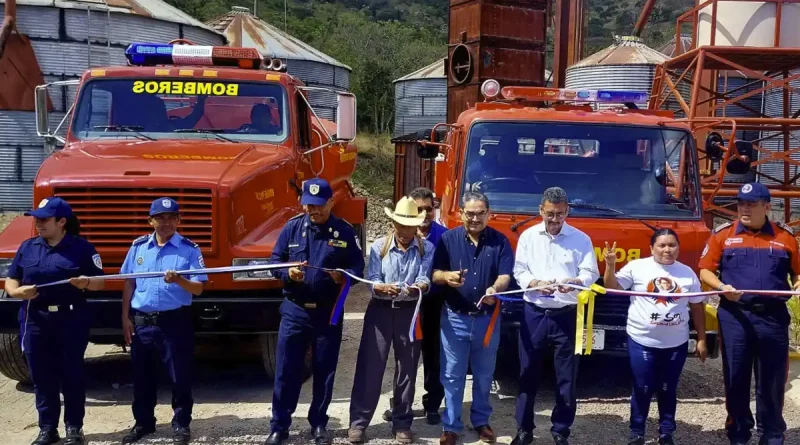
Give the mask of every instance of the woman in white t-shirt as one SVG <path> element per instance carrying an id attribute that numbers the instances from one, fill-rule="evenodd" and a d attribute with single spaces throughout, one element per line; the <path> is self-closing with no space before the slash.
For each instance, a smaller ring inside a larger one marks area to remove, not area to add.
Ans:
<path id="1" fill-rule="evenodd" d="M 700 292 L 701 286 L 697 276 L 691 268 L 677 261 L 679 253 L 679 242 L 677 234 L 672 229 L 658 229 L 651 238 L 651 256 L 629 262 L 615 275 L 616 256 L 615 252 L 616 242 L 610 249 L 606 243 L 604 286 L 609 289 L 620 289 L 662 294 L 664 296 L 631 296 L 627 320 L 628 348 L 630 363 L 634 378 L 634 385 L 631 401 L 631 416 L 630 420 L 631 438 L 628 445 L 643 445 L 647 418 L 652 395 L 656 392 L 659 409 L 659 445 L 675 445 L 673 435 L 676 429 L 675 415 L 677 400 L 676 390 L 688 351 L 690 311 L 698 337 L 697 354 L 703 362 L 707 355 L 705 335 L 705 297 L 681 297 L 681 293 Z M 622 298 L 618 296 L 609 295 L 602 298 Z"/>

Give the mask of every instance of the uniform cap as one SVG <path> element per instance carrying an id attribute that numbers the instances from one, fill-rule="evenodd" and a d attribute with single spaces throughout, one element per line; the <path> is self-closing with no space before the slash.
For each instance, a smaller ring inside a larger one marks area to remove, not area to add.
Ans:
<path id="1" fill-rule="evenodd" d="M 32 216 L 36 218 L 45 219 L 53 217 L 57 219 L 73 217 L 73 211 L 67 202 L 58 197 L 49 197 L 41 200 L 37 208 L 33 210 L 24 213 L 25 216 Z"/>
<path id="2" fill-rule="evenodd" d="M 329 184 L 325 179 L 317 178 L 313 178 L 303 182 L 303 192 L 301 200 L 301 205 L 315 205 L 320 206 L 325 205 L 332 196 L 332 190 Z"/>
<path id="3" fill-rule="evenodd" d="M 756 201 L 770 201 L 770 193 L 767 187 L 759 182 L 754 182 L 743 185 L 739 190 L 737 196 L 738 200 L 743 201 L 755 202 Z"/>
<path id="4" fill-rule="evenodd" d="M 168 197 L 163 197 L 153 201 L 151 205 L 149 215 L 152 216 L 162 213 L 179 213 L 179 206 L 177 202 L 173 199 Z"/>

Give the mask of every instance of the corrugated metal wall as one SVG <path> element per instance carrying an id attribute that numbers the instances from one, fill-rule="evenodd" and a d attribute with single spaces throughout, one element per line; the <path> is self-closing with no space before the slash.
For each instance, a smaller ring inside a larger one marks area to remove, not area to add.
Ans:
<path id="1" fill-rule="evenodd" d="M 637 64 L 628 65 L 602 65 L 572 68 L 568 68 L 566 72 L 565 88 L 572 89 L 598 89 L 651 91 L 655 70 L 655 65 Z M 596 109 L 602 109 L 620 106 L 618 104 L 607 104 L 603 105 L 596 105 Z M 647 108 L 647 103 L 635 104 L 641 108 Z"/>
<path id="2" fill-rule="evenodd" d="M 424 78 L 395 82 L 395 115 L 394 136 L 396 137 L 415 132 L 419 130 L 432 128 L 435 124 L 446 122 L 447 114 L 447 78 Z"/>
<path id="3" fill-rule="evenodd" d="M 763 104 L 763 113 L 770 117 L 784 117 L 783 89 L 770 89 L 765 92 Z M 762 132 L 761 138 L 775 136 L 771 139 L 763 140 L 760 146 L 771 151 L 784 152 L 784 138 L 782 133 Z M 784 181 L 784 162 L 769 162 L 759 166 L 759 171 Z M 789 95 L 789 105 L 788 114 L 790 118 L 800 107 L 800 94 L 793 90 Z M 800 130 L 792 133 L 789 142 L 790 149 L 800 148 Z M 800 167 L 789 165 L 789 179 L 794 178 L 800 171 Z M 773 206 L 784 207 L 784 199 L 773 199 Z M 759 181 L 769 185 L 777 182 L 769 179 L 759 176 Z M 800 200 L 794 198 L 791 202 L 792 208 L 799 208 Z M 792 88 L 800 88 L 800 80 L 796 80 L 789 83 Z M 800 161 L 800 153 L 791 154 L 792 159 Z M 799 74 L 800 70 L 790 74 Z"/>
<path id="4" fill-rule="evenodd" d="M 308 86 L 327 87 L 336 90 L 347 91 L 350 87 L 350 72 L 345 68 L 315 61 L 301 60 L 286 60 L 288 73 L 298 78 Z M 310 103 L 319 117 L 333 121 L 336 117 L 337 97 L 335 93 L 323 91 L 310 91 L 308 95 Z"/>
<path id="5" fill-rule="evenodd" d="M 127 65 L 123 49 L 133 40 L 164 42 L 183 37 L 199 44 L 225 44 L 223 37 L 205 29 L 129 14 L 111 14 L 109 18 L 105 11 L 92 10 L 91 17 L 86 10 L 18 5 L 17 10 L 17 25 L 21 33 L 31 37 L 33 47 L 46 82 L 76 79 L 88 68 L 90 50 L 86 39 L 91 36 L 93 42 L 98 42 L 92 51 L 92 65 Z M 0 210 L 23 210 L 31 207 L 33 182 L 39 167 L 46 156 L 42 139 L 36 135 L 35 116 L 33 112 L 7 111 L 0 110 Z M 51 128 L 55 129 L 74 99 L 78 87 L 63 87 L 50 89 L 55 110 L 51 115 Z M 106 35 L 112 44 L 106 55 L 103 50 L 107 48 Z M 66 125 L 60 131 L 61 136 L 66 133 Z M 4 12 L 0 10 L 0 22 Z"/>

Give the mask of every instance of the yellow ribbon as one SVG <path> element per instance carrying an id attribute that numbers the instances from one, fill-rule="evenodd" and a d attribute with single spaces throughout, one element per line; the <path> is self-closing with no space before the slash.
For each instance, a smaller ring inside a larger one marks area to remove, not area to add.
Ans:
<path id="1" fill-rule="evenodd" d="M 595 299 L 596 293 L 605 294 L 607 289 L 599 285 L 593 283 L 588 290 L 583 290 L 578 293 L 577 298 L 577 314 L 576 327 L 575 350 L 575 354 L 579 354 L 590 355 L 592 350 L 593 342 L 593 316 Z M 584 351 L 583 342 L 584 323 L 586 330 L 586 345 Z M 584 314 L 587 304 L 586 315 Z"/>

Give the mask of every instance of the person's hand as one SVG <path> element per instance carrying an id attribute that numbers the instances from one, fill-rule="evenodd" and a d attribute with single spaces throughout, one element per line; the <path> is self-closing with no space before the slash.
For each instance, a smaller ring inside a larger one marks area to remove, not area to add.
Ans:
<path id="1" fill-rule="evenodd" d="M 607 241 L 605 243 L 604 260 L 606 263 L 607 267 L 614 267 L 616 263 L 617 259 L 616 252 L 615 254 L 616 248 L 616 244 L 615 240 L 610 248 Z"/>
<path id="2" fill-rule="evenodd" d="M 577 289 L 570 286 L 564 286 L 567 284 L 574 284 L 579 285 L 582 283 L 576 278 L 567 278 L 559 281 L 558 291 L 562 293 L 568 293 L 573 291 Z"/>
<path id="3" fill-rule="evenodd" d="M 696 349 L 696 353 L 701 362 L 705 362 L 708 354 L 708 352 L 706 340 L 698 340 L 697 342 Z"/>
<path id="4" fill-rule="evenodd" d="M 24 286 L 20 286 L 16 291 L 18 299 L 19 298 L 27 300 L 35 299 L 38 295 L 38 291 L 34 285 L 28 285 Z"/>
<path id="5" fill-rule="evenodd" d="M 800 291 L 800 280 L 798 280 L 793 286 L 793 290 L 798 291 Z"/>
<path id="6" fill-rule="evenodd" d="M 529 284 L 528 288 L 532 288 L 550 285 L 556 282 L 553 280 L 548 281 L 532 280 Z M 555 288 L 546 288 L 544 289 L 539 289 L 539 292 L 545 295 L 551 295 L 555 292 Z"/>
<path id="7" fill-rule="evenodd" d="M 165 272 L 164 281 L 167 283 L 173 283 L 177 282 L 180 276 L 177 274 L 175 270 L 169 270 Z"/>
<path id="8" fill-rule="evenodd" d="M 303 282 L 305 274 L 304 273 L 299 267 L 291 267 L 293 268 L 289 268 L 288 273 L 290 280 L 297 282 Z"/>
<path id="9" fill-rule="evenodd" d="M 496 289 L 495 291 L 494 287 L 491 286 L 485 290 L 485 296 L 483 299 L 483 304 L 485 304 L 491 306 L 495 304 L 497 300 L 496 297 L 492 296 L 492 295 L 496 294 Z"/>
<path id="10" fill-rule="evenodd" d="M 400 293 L 400 289 L 397 285 L 393 284 L 377 284 L 373 287 L 377 293 L 382 294 L 393 297 L 398 295 Z"/>
<path id="11" fill-rule="evenodd" d="M 335 283 L 339 284 L 343 281 L 344 277 L 344 276 L 341 272 L 337 271 L 328 271 L 327 273 L 329 274 Z"/>
<path id="12" fill-rule="evenodd" d="M 89 286 L 90 282 L 90 278 L 89 278 L 85 276 L 80 276 L 78 277 L 74 277 L 69 280 L 69 284 L 81 290 L 85 289 Z"/>
<path id="13" fill-rule="evenodd" d="M 464 284 L 465 280 L 462 272 L 466 272 L 466 270 L 461 271 L 450 271 L 445 273 L 445 277 L 447 284 L 451 287 L 456 288 L 460 287 Z"/>
<path id="14" fill-rule="evenodd" d="M 122 322 L 122 329 L 127 346 L 132 344 L 132 338 L 135 334 L 135 330 L 133 321 L 127 317 L 123 317 Z"/>
<path id="15" fill-rule="evenodd" d="M 741 292 L 737 292 L 733 286 L 727 284 L 722 286 L 723 295 L 731 301 L 738 301 L 741 297 L 743 293 Z"/>

